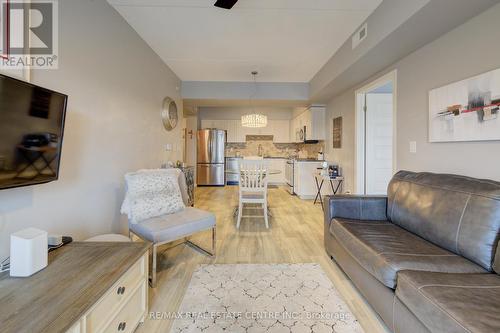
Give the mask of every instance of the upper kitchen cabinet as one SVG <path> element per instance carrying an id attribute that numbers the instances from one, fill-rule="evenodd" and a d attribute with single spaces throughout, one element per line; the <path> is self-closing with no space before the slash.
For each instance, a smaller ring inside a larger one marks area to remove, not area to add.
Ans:
<path id="1" fill-rule="evenodd" d="M 225 120 L 225 128 L 224 128 L 227 132 L 227 142 L 235 143 L 238 142 L 242 142 L 241 140 L 241 136 L 238 130 L 238 125 L 237 121 L 233 120 Z"/>
<path id="2" fill-rule="evenodd" d="M 206 129 L 215 128 L 214 124 L 215 126 L 216 121 L 212 120 L 207 120 L 203 119 L 202 121 L 201 119 L 201 128 L 199 129 Z"/>
<path id="3" fill-rule="evenodd" d="M 290 127 L 292 132 L 290 135 L 293 142 L 302 142 L 305 140 L 325 140 L 325 118 L 326 108 L 323 106 L 310 106 L 292 120 L 292 126 Z M 305 138 L 304 136 L 304 127 L 306 132 Z"/>
<path id="4" fill-rule="evenodd" d="M 307 140 L 320 140 L 324 141 L 326 139 L 326 135 L 325 131 L 326 125 L 325 121 L 326 117 L 326 108 L 323 106 L 311 106 L 308 110 L 308 116 L 306 126 L 308 126 L 308 135 Z"/>
<path id="5" fill-rule="evenodd" d="M 268 126 L 264 128 L 247 128 L 242 126 L 240 120 L 207 120 L 205 119 L 201 121 L 201 128 L 214 128 L 227 131 L 227 142 L 236 143 L 246 142 L 246 135 L 272 135 L 275 143 L 286 143 L 290 142 L 290 120 L 268 120 Z"/>
<path id="6" fill-rule="evenodd" d="M 268 124 L 270 135 L 273 135 L 273 141 L 276 143 L 289 143 L 290 141 L 290 121 L 288 120 L 272 120 L 268 122 Z"/>

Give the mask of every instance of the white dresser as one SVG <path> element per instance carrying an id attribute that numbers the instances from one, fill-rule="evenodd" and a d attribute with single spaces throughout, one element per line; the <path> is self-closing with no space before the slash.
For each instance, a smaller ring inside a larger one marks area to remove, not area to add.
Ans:
<path id="1" fill-rule="evenodd" d="M 68 332 L 72 333 L 117 332 L 133 332 L 146 317 L 148 309 L 148 254 L 149 244 L 137 242 L 113 243 L 76 242 L 49 253 L 49 265 L 43 270 L 28 278 L 12 278 L 5 274 L 0 275 L 0 304 L 10 304 L 0 306 L 0 321 L 2 325 L 1 333 L 14 332 Z"/>
<path id="2" fill-rule="evenodd" d="M 90 310 L 86 313 L 81 318 L 67 333 L 119 332 L 132 332 L 137 328 L 138 324 L 144 321 L 148 308 L 147 304 L 148 296 L 148 257 L 146 253 L 114 284 L 98 302 L 94 304 Z"/>

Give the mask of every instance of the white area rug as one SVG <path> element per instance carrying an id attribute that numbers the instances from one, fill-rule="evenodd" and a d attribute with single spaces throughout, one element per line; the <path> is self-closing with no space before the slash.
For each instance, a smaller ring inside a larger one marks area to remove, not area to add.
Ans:
<path id="1" fill-rule="evenodd" d="M 318 264 L 222 264 L 220 265 L 202 265 L 195 271 L 172 328 L 172 332 L 178 333 L 209 332 L 251 333 L 270 332 L 346 332 L 353 333 L 364 332 L 332 283 Z"/>

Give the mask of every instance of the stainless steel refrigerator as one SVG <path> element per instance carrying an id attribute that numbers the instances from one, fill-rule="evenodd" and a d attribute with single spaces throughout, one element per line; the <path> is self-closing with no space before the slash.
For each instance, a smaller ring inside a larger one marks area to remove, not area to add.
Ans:
<path id="1" fill-rule="evenodd" d="M 225 155 L 226 131 L 213 129 L 205 129 L 197 131 L 197 185 L 202 186 L 225 186 Z"/>

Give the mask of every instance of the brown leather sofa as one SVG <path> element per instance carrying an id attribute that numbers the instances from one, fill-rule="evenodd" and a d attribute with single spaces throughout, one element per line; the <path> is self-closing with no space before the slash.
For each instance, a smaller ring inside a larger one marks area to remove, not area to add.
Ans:
<path id="1" fill-rule="evenodd" d="M 394 176 L 389 185 L 387 197 L 371 196 L 330 196 L 324 201 L 325 215 L 324 241 L 327 253 L 336 261 L 392 331 L 409 333 L 418 332 L 500 332 L 500 275 L 500 250 L 498 246 L 500 235 L 500 183 L 461 176 L 401 171 Z"/>

